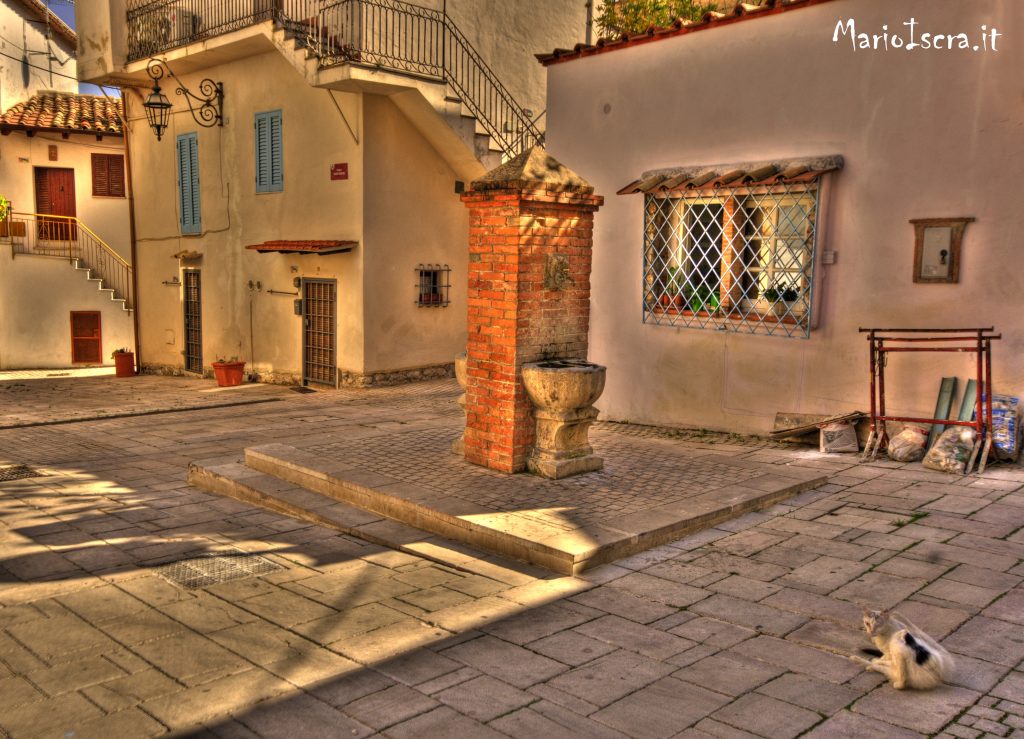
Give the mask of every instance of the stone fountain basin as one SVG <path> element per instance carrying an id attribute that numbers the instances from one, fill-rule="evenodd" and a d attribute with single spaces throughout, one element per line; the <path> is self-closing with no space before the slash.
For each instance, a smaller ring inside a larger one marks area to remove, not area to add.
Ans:
<path id="1" fill-rule="evenodd" d="M 462 388 L 465 388 L 467 383 L 467 352 L 462 352 L 454 359 L 454 368 L 457 381 Z"/>
<path id="2" fill-rule="evenodd" d="M 546 360 L 544 361 L 524 364 L 522 368 L 522 377 L 526 391 L 534 405 L 539 409 L 551 411 L 570 411 L 591 406 L 600 397 L 604 387 L 607 367 L 582 360 Z"/>

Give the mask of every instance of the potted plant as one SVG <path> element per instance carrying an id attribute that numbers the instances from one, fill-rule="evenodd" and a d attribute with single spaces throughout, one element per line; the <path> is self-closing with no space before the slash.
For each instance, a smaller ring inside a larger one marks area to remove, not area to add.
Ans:
<path id="1" fill-rule="evenodd" d="M 114 361 L 115 365 L 115 376 L 120 378 L 127 377 L 131 377 L 135 375 L 135 356 L 133 352 L 126 348 L 122 347 L 117 349 L 112 352 L 111 357 Z"/>
<path id="2" fill-rule="evenodd" d="M 720 300 L 717 290 L 712 290 L 708 285 L 701 285 L 693 289 L 688 301 L 689 309 L 695 314 L 699 312 L 715 313 L 718 309 Z"/>
<path id="3" fill-rule="evenodd" d="M 792 317 L 796 318 L 798 314 L 802 314 L 804 311 L 802 303 L 800 301 L 800 292 L 795 286 L 791 285 L 781 291 L 780 296 L 786 310 Z"/>
<path id="4" fill-rule="evenodd" d="M 232 387 L 240 385 L 243 379 L 245 362 L 240 360 L 236 355 L 228 359 L 220 358 L 212 364 L 217 382 L 219 387 Z"/>

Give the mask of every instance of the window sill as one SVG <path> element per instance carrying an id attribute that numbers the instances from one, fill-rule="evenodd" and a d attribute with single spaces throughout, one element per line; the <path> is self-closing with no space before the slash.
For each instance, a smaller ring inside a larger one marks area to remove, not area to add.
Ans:
<path id="1" fill-rule="evenodd" d="M 781 317 L 771 313 L 764 313 L 753 310 L 744 313 L 734 308 L 727 312 L 720 309 L 713 311 L 702 310 L 698 311 L 672 306 L 667 307 L 659 305 L 648 308 L 648 312 L 661 315 L 702 318 L 716 318 L 723 319 L 738 323 L 753 322 L 762 324 L 779 323 L 797 326 L 806 326 L 806 315 L 800 316 L 787 315 Z"/>

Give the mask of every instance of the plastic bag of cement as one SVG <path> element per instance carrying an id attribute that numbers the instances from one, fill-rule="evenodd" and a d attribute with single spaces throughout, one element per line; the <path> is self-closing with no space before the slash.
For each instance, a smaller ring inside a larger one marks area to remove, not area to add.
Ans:
<path id="1" fill-rule="evenodd" d="M 926 468 L 947 473 L 964 474 L 967 462 L 970 457 L 975 441 L 975 432 L 972 428 L 955 426 L 945 429 L 926 455 L 922 463 Z"/>
<path id="2" fill-rule="evenodd" d="M 902 430 L 890 439 L 887 449 L 888 456 L 896 462 L 913 462 L 921 460 L 924 456 L 929 432 L 929 427 L 909 424 L 905 426 Z"/>
<path id="3" fill-rule="evenodd" d="M 1011 396 L 993 394 L 992 402 L 993 447 L 997 460 L 1016 462 L 1020 455 L 1021 447 L 1020 398 Z"/>
<path id="4" fill-rule="evenodd" d="M 854 425 L 847 421 L 840 421 L 827 424 L 820 427 L 819 438 L 819 451 L 825 453 L 859 453 L 859 447 L 857 435 Z"/>

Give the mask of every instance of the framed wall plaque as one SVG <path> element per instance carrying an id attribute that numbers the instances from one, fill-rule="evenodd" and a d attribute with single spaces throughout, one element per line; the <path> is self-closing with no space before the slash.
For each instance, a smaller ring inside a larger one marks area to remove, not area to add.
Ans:
<path id="1" fill-rule="evenodd" d="M 915 229 L 915 242 L 913 282 L 918 283 L 959 283 L 960 255 L 963 236 L 967 224 L 974 221 L 974 217 L 960 218 L 930 218 L 909 220 Z"/>

